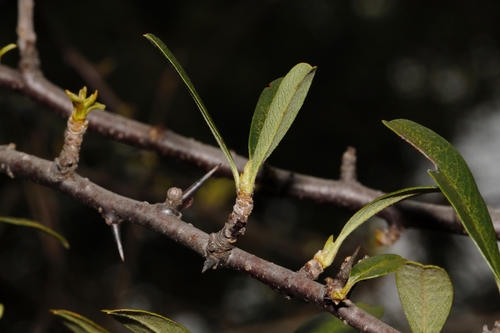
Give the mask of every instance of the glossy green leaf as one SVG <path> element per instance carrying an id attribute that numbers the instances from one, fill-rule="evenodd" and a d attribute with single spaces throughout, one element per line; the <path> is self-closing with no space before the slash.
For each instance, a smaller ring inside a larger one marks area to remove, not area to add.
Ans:
<path id="1" fill-rule="evenodd" d="M 233 158 L 215 124 L 211 118 L 202 100 L 187 74 L 182 67 L 173 54 L 159 38 L 152 34 L 149 33 L 144 35 L 151 43 L 157 47 L 168 60 L 183 82 L 192 96 L 195 103 L 201 112 L 205 120 L 226 158 L 227 159 L 233 174 L 236 184 L 239 184 L 239 174 Z"/>
<path id="2" fill-rule="evenodd" d="M 52 236 L 58 240 L 65 248 L 69 249 L 70 246 L 68 241 L 61 235 L 49 228 L 37 222 L 20 218 L 0 217 L 0 222 L 3 222 L 16 225 L 34 228 L 42 231 Z"/>
<path id="3" fill-rule="evenodd" d="M 494 274 L 497 285 L 500 291 L 500 254 L 492 221 L 486 205 L 478 189 L 472 174 L 465 161 L 455 148 L 446 140 L 431 130 L 414 122 L 403 119 L 399 119 L 388 122 L 384 120 L 384 124 L 426 156 L 435 166 L 436 170 L 428 172 L 434 180 L 455 210 L 466 230 L 481 252 Z"/>
<path id="4" fill-rule="evenodd" d="M 355 333 L 359 331 L 345 324 L 341 320 L 329 313 L 323 312 L 308 319 L 301 324 L 294 333 Z M 356 303 L 357 306 L 365 311 L 378 318 L 381 318 L 384 312 L 383 306 L 371 306 L 364 303 Z"/>
<path id="5" fill-rule="evenodd" d="M 169 319 L 157 314 L 141 310 L 121 309 L 115 310 L 103 310 L 103 312 L 113 316 L 113 318 L 117 320 L 134 333 L 190 333 L 185 327 Z"/>
<path id="6" fill-rule="evenodd" d="M 63 324 L 74 333 L 109 333 L 108 331 L 96 324 L 92 321 L 76 313 L 70 311 L 64 310 L 51 310 L 52 313 L 62 320 Z"/>
<path id="7" fill-rule="evenodd" d="M 241 189 L 249 194 L 253 192 L 253 188 L 256 176 L 260 167 L 270 155 L 281 141 L 293 122 L 302 106 L 315 74 L 316 68 L 304 63 L 300 63 L 291 69 L 285 77 L 274 81 L 266 88 L 262 92 L 258 102 L 253 117 L 249 137 L 249 161 L 243 173 Z"/>
<path id="8" fill-rule="evenodd" d="M 453 297 L 453 286 L 446 271 L 439 267 L 430 265 L 426 266 L 413 262 L 407 262 L 399 267 L 396 272 L 396 281 L 400 299 L 406 316 L 413 333 L 427 333 L 440 332 L 449 314 L 451 308 Z"/>
<path id="9" fill-rule="evenodd" d="M 398 255 L 392 254 L 380 254 L 368 258 L 360 262 L 353 267 L 350 273 L 349 279 L 343 289 L 337 292 L 335 292 L 331 295 L 333 300 L 339 302 L 344 300 L 346 296 L 355 284 L 361 281 L 375 278 L 386 275 L 395 271 L 398 267 L 406 262 L 407 260 Z"/>
<path id="10" fill-rule="evenodd" d="M 314 258 L 320 262 L 324 268 L 325 268 L 331 265 L 341 245 L 348 235 L 363 223 L 384 209 L 394 204 L 412 197 L 440 191 L 436 186 L 425 186 L 423 187 L 416 187 L 408 188 L 392 192 L 376 199 L 362 208 L 352 216 L 341 231 L 335 242 L 331 245 L 332 238 L 329 238 L 323 250 L 319 251 Z"/>
<path id="11" fill-rule="evenodd" d="M 0 48 L 0 62 L 3 55 L 11 50 L 16 48 L 17 46 L 18 45 L 12 43 Z"/>

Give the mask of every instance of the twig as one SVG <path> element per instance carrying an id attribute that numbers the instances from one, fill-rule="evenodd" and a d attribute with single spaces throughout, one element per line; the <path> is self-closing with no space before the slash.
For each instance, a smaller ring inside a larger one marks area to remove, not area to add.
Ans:
<path id="1" fill-rule="evenodd" d="M 120 142 L 139 148 L 153 150 L 164 156 L 171 156 L 207 169 L 216 164 L 225 163 L 225 158 L 218 148 L 182 136 L 170 130 L 166 130 L 151 126 L 107 112 L 95 112 L 88 115 L 89 129 Z M 279 189 L 281 194 L 349 208 L 354 210 L 362 207 L 385 193 L 374 190 L 355 182 L 348 182 L 318 178 L 268 166 L 259 174 L 258 181 L 261 185 Z M 30 82 L 26 81 L 19 72 L 0 64 L 0 84 L 7 87 L 50 107 L 56 112 L 67 118 L 71 113 L 71 103 L 63 91 L 42 77 Z M 451 207 L 410 201 L 399 204 L 398 212 L 402 213 L 401 223 L 406 227 L 435 230 L 455 234 L 465 235 L 464 229 Z M 500 240 L 500 209 L 490 209 L 498 240 Z M 239 170 L 243 170 L 247 160 L 243 156 L 233 155 Z M 217 174 L 231 177 L 231 172 L 228 166 L 224 164 L 217 170 Z M 389 224 L 394 222 L 392 218 L 388 213 L 383 213 Z"/>
<path id="2" fill-rule="evenodd" d="M 126 221 L 148 228 L 177 242 L 203 256 L 208 238 L 206 233 L 177 218 L 165 204 L 152 204 L 136 201 L 116 194 L 102 188 L 75 173 L 72 181 L 60 182 L 54 181 L 50 175 L 50 162 L 15 150 L 13 146 L 0 146 L 0 172 L 11 175 L 18 179 L 26 179 L 51 188 L 67 195 L 103 213 L 112 212 L 115 219 Z M 296 297 L 323 308 L 343 320 L 348 324 L 363 332 L 389 332 L 394 333 L 398 331 L 365 312 L 349 302 L 335 306 L 324 299 L 325 286 L 311 280 L 303 275 L 266 261 L 242 250 L 234 248 L 224 266 L 247 274 L 285 295 Z"/>
<path id="3" fill-rule="evenodd" d="M 17 29 L 18 39 L 17 44 L 19 48 L 21 56 L 20 67 L 23 74 L 27 77 L 39 74 L 39 70 L 40 62 L 38 56 L 38 52 L 36 48 L 36 34 L 34 30 L 34 22 L 33 18 L 34 0 L 18 0 L 18 24 Z"/>
<path id="4" fill-rule="evenodd" d="M 356 166 L 356 150 L 352 147 L 348 147 L 344 153 L 342 157 L 342 161 L 340 169 L 340 180 L 345 181 L 357 181 Z"/>

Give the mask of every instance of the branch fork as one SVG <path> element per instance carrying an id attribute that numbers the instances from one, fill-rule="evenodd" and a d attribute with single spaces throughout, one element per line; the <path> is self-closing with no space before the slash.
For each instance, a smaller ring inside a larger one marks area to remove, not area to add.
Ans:
<path id="1" fill-rule="evenodd" d="M 202 271 L 203 273 L 209 269 L 216 269 L 219 265 L 223 265 L 229 256 L 234 244 L 240 236 L 244 234 L 249 215 L 250 215 L 253 209 L 253 201 L 252 196 L 247 194 L 243 191 L 238 191 L 235 205 L 233 206 L 233 210 L 223 228 L 219 232 L 210 234 L 206 250 L 206 259 Z"/>

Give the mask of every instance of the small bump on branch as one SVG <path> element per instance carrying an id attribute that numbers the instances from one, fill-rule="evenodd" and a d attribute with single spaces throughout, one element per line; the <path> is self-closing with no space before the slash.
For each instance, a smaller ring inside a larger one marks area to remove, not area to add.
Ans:
<path id="1" fill-rule="evenodd" d="M 356 154 L 356 149 L 353 147 L 348 147 L 344 153 L 342 157 L 340 171 L 340 180 L 345 181 L 357 181 L 356 164 L 357 159 Z"/>

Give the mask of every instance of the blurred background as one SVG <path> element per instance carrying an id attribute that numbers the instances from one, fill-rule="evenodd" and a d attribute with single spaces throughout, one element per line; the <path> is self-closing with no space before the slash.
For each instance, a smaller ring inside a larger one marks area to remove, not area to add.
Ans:
<path id="1" fill-rule="evenodd" d="M 187 137 L 215 145 L 215 141 L 192 100 L 161 54 L 141 35 L 152 32 L 166 43 L 186 69 L 229 147 L 246 157 L 249 124 L 259 95 L 266 84 L 286 74 L 296 63 L 306 62 L 319 67 L 306 102 L 286 137 L 268 161 L 274 166 L 328 179 L 337 179 L 341 155 L 349 145 L 357 149 L 359 179 L 364 185 L 387 192 L 407 186 L 430 184 L 426 171 L 430 166 L 423 157 L 381 124 L 381 120 L 405 118 L 421 123 L 453 142 L 466 158 L 489 205 L 500 207 L 499 175 L 500 113 L 500 4 L 496 1 L 427 1 L 377 0 L 155 1 L 108 0 L 68 1 L 45 0 L 36 2 L 35 21 L 42 69 L 47 78 L 62 88 L 76 92 L 84 85 L 99 90 L 99 100 L 112 112 L 153 125 L 161 125 Z M 128 223 L 122 228 L 126 262 L 121 262 L 110 230 L 98 213 L 69 198 L 35 184 L 0 176 L 0 216 L 23 217 L 40 221 L 65 235 L 72 245 L 70 250 L 33 230 L 0 224 L 0 303 L 5 304 L 0 333 L 65 332 L 49 313 L 49 309 L 66 309 L 80 313 L 115 333 L 127 331 L 99 310 L 119 308 L 134 308 L 152 311 L 177 320 L 195 333 L 293 332 L 300 323 L 320 310 L 299 300 L 288 300 L 248 277 L 225 269 L 201 273 L 203 259 L 168 239 Z M 500 319 L 500 303 L 493 276 L 469 238 L 411 229 L 390 249 L 373 246 L 374 229 L 384 228 L 384 221 L 375 219 L 350 237 L 341 250 L 340 261 L 362 243 L 362 254 L 397 253 L 409 259 L 446 268 L 455 286 L 454 306 L 443 332 L 476 332 Z M 344 208 L 257 192 L 247 234 L 238 242 L 238 246 L 265 259 L 296 271 L 320 249 L 330 234 L 336 235 L 353 212 Z M 163 202 L 170 186 L 186 188 L 206 171 L 177 160 L 132 148 L 90 132 L 85 137 L 78 172 L 92 181 L 119 194 L 148 202 Z M 51 160 L 60 153 L 66 121 L 48 109 L 4 88 L 0 88 L 0 145 L 14 142 L 19 150 Z M 212 179 L 197 195 L 194 205 L 184 212 L 184 220 L 209 233 L 221 228 L 234 202 L 234 185 L 230 179 Z M 353 292 L 352 300 L 384 305 L 386 311 L 383 320 L 408 333 L 392 275 L 362 284 Z M 0 46 L 16 42 L 17 2 L 12 0 L 0 0 Z M 17 67 L 17 50 L 2 57 L 2 64 Z M 338 262 L 319 279 L 336 274 Z M 88 66 L 100 75 L 92 76 Z"/>

